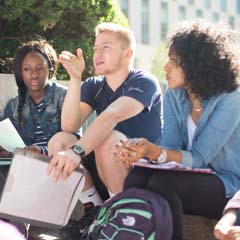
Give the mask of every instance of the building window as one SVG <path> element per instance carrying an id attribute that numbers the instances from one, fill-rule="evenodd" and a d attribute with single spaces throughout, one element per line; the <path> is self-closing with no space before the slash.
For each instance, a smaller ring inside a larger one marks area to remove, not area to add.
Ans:
<path id="1" fill-rule="evenodd" d="M 186 8 L 183 6 L 179 6 L 179 21 L 182 21 L 186 19 Z"/>
<path id="2" fill-rule="evenodd" d="M 234 29 L 235 25 L 235 21 L 233 20 L 235 20 L 233 16 L 230 16 L 228 20 L 230 27 L 231 25 Z"/>
<path id="3" fill-rule="evenodd" d="M 142 0 L 142 4 L 141 17 L 142 21 L 141 26 L 141 34 L 142 38 L 141 39 L 143 44 L 148 44 L 149 42 L 149 13 L 148 4 L 148 0 Z"/>
<path id="4" fill-rule="evenodd" d="M 199 9 L 197 9 L 196 12 L 196 17 L 199 18 L 203 18 L 203 11 Z"/>
<path id="5" fill-rule="evenodd" d="M 190 5 L 194 5 L 194 0 L 188 0 L 188 4 Z"/>
<path id="6" fill-rule="evenodd" d="M 128 18 L 128 4 L 129 6 L 128 0 L 121 0 L 120 3 L 121 9 L 123 13 L 124 13 L 127 18 Z"/>
<path id="7" fill-rule="evenodd" d="M 204 2 L 205 8 L 209 8 L 207 9 L 211 8 L 211 1 L 209 0 L 204 0 Z"/>
<path id="8" fill-rule="evenodd" d="M 221 0 L 221 11 L 226 12 L 227 10 L 227 1 L 225 0 Z"/>
<path id="9" fill-rule="evenodd" d="M 212 21 L 215 23 L 219 21 L 219 17 L 218 13 L 213 13 L 212 16 Z"/>
<path id="10" fill-rule="evenodd" d="M 240 14 L 240 0 L 236 0 L 237 2 L 236 1 L 237 9 L 237 14 Z"/>
<path id="11" fill-rule="evenodd" d="M 166 40 L 166 38 L 168 30 L 168 4 L 165 2 L 161 2 L 160 20 L 161 22 L 160 21 L 161 31 L 161 40 L 164 41 Z"/>

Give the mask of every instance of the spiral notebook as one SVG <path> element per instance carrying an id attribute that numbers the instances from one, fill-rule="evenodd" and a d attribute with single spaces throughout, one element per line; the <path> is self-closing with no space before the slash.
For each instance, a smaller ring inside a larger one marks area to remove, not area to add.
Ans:
<path id="1" fill-rule="evenodd" d="M 65 180 L 61 179 L 55 182 L 53 177 L 46 174 L 49 158 L 41 154 L 36 153 L 26 149 L 17 148 L 14 153 L 14 155 L 0 200 L 0 217 L 10 219 L 26 222 L 36 226 L 45 227 L 61 227 L 67 224 L 70 217 L 77 202 L 84 185 L 84 168 L 79 168 L 75 171 Z"/>

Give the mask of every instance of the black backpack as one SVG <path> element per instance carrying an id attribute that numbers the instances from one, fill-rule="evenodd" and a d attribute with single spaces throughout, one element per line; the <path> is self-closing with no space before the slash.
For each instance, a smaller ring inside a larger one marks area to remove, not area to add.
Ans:
<path id="1" fill-rule="evenodd" d="M 170 240 L 172 237 L 172 223 L 171 212 L 167 202 L 160 196 L 147 190 L 135 188 L 130 188 L 120 193 L 111 199 L 105 202 L 99 211 L 93 223 L 83 234 L 81 240 L 121 240 Z"/>

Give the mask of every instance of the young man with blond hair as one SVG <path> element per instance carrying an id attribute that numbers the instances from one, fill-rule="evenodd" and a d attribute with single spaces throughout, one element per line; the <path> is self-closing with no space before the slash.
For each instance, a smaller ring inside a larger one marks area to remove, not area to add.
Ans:
<path id="1" fill-rule="evenodd" d="M 133 63 L 136 45 L 135 37 L 131 30 L 120 25 L 108 22 L 99 24 L 96 28 L 96 37 L 93 49 L 94 49 L 93 60 L 96 76 L 89 78 L 82 83 L 82 76 L 85 66 L 82 50 L 77 48 L 77 56 L 65 50 L 59 56 L 59 61 L 67 71 L 70 77 L 70 82 L 63 106 L 62 113 L 62 126 L 63 132 L 57 134 L 49 141 L 49 151 L 53 156 L 48 167 L 48 175 L 53 174 L 56 181 L 61 177 L 64 179 L 70 175 L 73 170 L 77 168 L 82 160 L 84 161 L 85 156 L 94 151 L 95 159 L 98 173 L 102 181 L 108 189 L 110 196 L 122 191 L 124 180 L 129 170 L 128 166 L 117 161 L 114 155 L 116 144 L 120 140 L 125 140 L 128 138 L 143 137 L 156 144 L 160 143 L 161 133 L 161 91 L 156 78 L 139 70 L 133 69 Z M 90 175 L 87 173 L 84 191 L 80 197 L 82 203 L 93 202 L 95 206 L 101 204 Z M 93 111 L 96 111 L 97 117 L 79 140 L 71 133 L 80 128 Z"/>

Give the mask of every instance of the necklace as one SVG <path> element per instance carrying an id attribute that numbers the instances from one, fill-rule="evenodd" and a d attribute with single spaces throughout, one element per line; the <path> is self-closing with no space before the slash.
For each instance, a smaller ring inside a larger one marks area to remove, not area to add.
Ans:
<path id="1" fill-rule="evenodd" d="M 196 108 L 192 107 L 192 110 L 198 112 L 202 111 L 204 109 L 202 107 L 198 108 Z"/>

